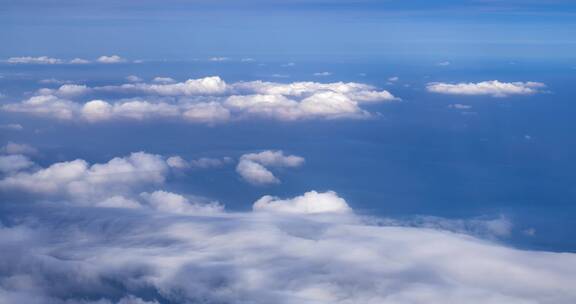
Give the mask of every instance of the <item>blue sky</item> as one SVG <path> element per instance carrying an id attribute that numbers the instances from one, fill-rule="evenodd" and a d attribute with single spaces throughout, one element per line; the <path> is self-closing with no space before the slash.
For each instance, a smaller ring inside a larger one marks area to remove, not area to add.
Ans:
<path id="1" fill-rule="evenodd" d="M 576 302 L 575 181 L 576 140 L 572 134 L 576 72 L 576 5 L 571 1 L 407 1 L 335 0 L 263 1 L 128 1 L 0 1 L 0 261 L 0 303 L 109 304 L 248 303 L 528 303 L 559 304 Z"/>

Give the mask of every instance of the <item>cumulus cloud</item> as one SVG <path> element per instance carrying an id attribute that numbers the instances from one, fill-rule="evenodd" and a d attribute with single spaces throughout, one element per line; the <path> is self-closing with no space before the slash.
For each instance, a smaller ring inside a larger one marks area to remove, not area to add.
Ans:
<path id="1" fill-rule="evenodd" d="M 460 83 L 454 84 L 438 82 L 434 83 L 428 83 L 427 88 L 428 92 L 453 95 L 488 95 L 494 97 L 506 97 L 510 95 L 529 95 L 541 92 L 541 89 L 545 87 L 545 84 L 538 82 L 501 82 L 497 80 L 490 81 L 486 81 L 475 83 Z"/>
<path id="2" fill-rule="evenodd" d="M 311 191 L 291 199 L 282 199 L 272 196 L 264 196 L 254 203 L 253 210 L 258 211 L 263 211 L 287 213 L 305 214 L 326 213 L 347 213 L 351 212 L 351 208 L 348 205 L 345 200 L 338 196 L 335 192 L 331 191 L 320 193 L 315 191 Z"/>
<path id="3" fill-rule="evenodd" d="M 101 56 L 96 60 L 100 63 L 109 64 L 119 63 L 123 63 L 127 61 L 127 60 L 117 55 L 113 55 L 109 56 L 103 55 L 105 56 Z"/>
<path id="4" fill-rule="evenodd" d="M 5 61 L 8 63 L 15 64 L 60 64 L 64 63 L 64 61 L 60 59 L 46 56 L 42 56 L 36 57 L 24 56 L 26 57 L 11 57 Z"/>
<path id="5" fill-rule="evenodd" d="M 64 162 L 60 162 L 33 172 L 19 172 L 4 178 L 0 180 L 0 189 L 7 191 L 16 191 L 36 194 L 46 198 L 51 197 L 84 199 L 87 203 L 114 194 L 121 194 L 126 193 L 142 185 L 158 185 L 163 183 L 167 177 L 170 168 L 165 159 L 158 155 L 137 152 L 125 157 L 117 157 L 106 163 L 90 165 L 87 161 L 80 159 Z"/>
<path id="6" fill-rule="evenodd" d="M 363 104 L 398 100 L 386 90 L 379 90 L 367 84 L 338 82 L 332 83 L 305 82 L 281 83 L 259 81 L 227 83 L 219 77 L 213 76 L 176 83 L 163 79 L 157 83 L 129 83 L 117 86 L 89 87 L 82 85 L 66 84 L 57 89 L 40 89 L 37 95 L 18 103 L 8 104 L 1 107 L 5 111 L 26 113 L 35 115 L 67 120 L 84 120 L 92 122 L 104 121 L 112 119 L 145 119 L 176 118 L 192 122 L 211 124 L 257 117 L 258 118 L 291 121 L 310 119 L 370 118 L 370 113 L 362 108 Z M 136 96 L 113 101 L 94 99 L 84 103 L 73 101 L 79 97 L 91 93 L 114 93 Z"/>
<path id="7" fill-rule="evenodd" d="M 251 153 L 242 155 L 236 168 L 236 172 L 246 181 L 254 185 L 276 184 L 281 182 L 267 167 L 300 167 L 305 161 L 303 157 L 292 155 L 284 155 L 283 151 L 274 151 L 268 150 L 258 153 Z"/>

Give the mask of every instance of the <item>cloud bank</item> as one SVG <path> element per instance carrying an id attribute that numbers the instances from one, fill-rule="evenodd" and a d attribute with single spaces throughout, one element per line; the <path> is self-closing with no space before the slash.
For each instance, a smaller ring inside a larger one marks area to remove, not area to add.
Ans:
<path id="1" fill-rule="evenodd" d="M 501 82 L 497 80 L 490 81 L 486 81 L 475 83 L 462 83 L 454 84 L 438 82 L 434 83 L 428 83 L 427 88 L 428 92 L 453 95 L 488 95 L 494 97 L 506 97 L 512 95 L 529 95 L 541 92 L 541 89 L 545 87 L 545 84 L 538 82 Z"/>
<path id="2" fill-rule="evenodd" d="M 227 83 L 218 76 L 195 79 L 190 79 L 184 82 L 175 82 L 166 78 L 156 78 L 153 83 L 128 83 L 117 86 L 89 87 L 83 85 L 67 84 L 55 89 L 40 89 L 38 94 L 20 102 L 3 105 L 1 110 L 64 120 L 84 121 L 93 123 L 114 120 L 175 119 L 191 122 L 211 124 L 250 118 L 259 118 L 286 121 L 317 119 L 339 119 L 366 118 L 372 115 L 360 105 L 397 100 L 392 94 L 384 90 L 380 91 L 369 85 L 358 83 L 328 83 L 306 82 L 280 83 L 259 81 Z M 99 93 L 108 93 L 123 94 L 128 98 L 112 101 L 93 99 L 83 103 L 76 100 L 84 96 Z"/>
<path id="3" fill-rule="evenodd" d="M 34 198 L 2 200 L 0 206 L 0 303 L 57 304 L 233 303 L 377 303 L 412 304 L 447 303 L 567 304 L 576 301 L 576 254 L 517 250 L 462 234 L 447 231 L 451 225 L 461 227 L 465 224 L 424 219 L 407 227 L 400 223 L 389 224 L 356 214 L 345 200 L 334 192 L 311 191 L 292 198 L 262 197 L 252 205 L 253 212 L 226 212 L 221 204 L 162 190 L 154 190 L 168 178 L 170 170 L 183 162 L 175 156 L 168 157 L 139 152 L 90 166 L 85 160 L 55 163 L 45 168 L 21 168 L 5 174 L 0 181 L 0 191 L 40 194 Z M 245 159 L 265 165 L 295 166 L 303 161 L 277 152 L 245 154 Z M 482 224 L 496 233 L 507 232 L 506 220 L 469 223 L 473 226 Z"/>

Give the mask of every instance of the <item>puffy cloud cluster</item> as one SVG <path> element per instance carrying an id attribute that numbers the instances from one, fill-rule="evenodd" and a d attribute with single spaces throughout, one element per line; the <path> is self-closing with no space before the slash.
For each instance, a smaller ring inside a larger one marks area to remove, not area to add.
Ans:
<path id="1" fill-rule="evenodd" d="M 269 169 L 271 167 L 299 167 L 305 162 L 304 158 L 293 155 L 284 155 L 283 151 L 274 151 L 269 150 L 258 153 L 251 153 L 242 155 L 236 168 L 236 172 L 246 181 L 254 185 L 276 184 L 281 182 Z"/>
<path id="2" fill-rule="evenodd" d="M 360 107 L 362 104 L 396 100 L 394 96 L 387 91 L 379 91 L 369 85 L 357 83 L 332 83 L 298 82 L 286 84 L 260 81 L 227 83 L 218 76 L 190 80 L 175 83 L 169 78 L 156 78 L 154 83 L 135 82 L 116 86 L 107 86 L 91 88 L 81 85 L 66 84 L 57 89 L 40 89 L 39 94 L 19 103 L 8 104 L 1 107 L 5 111 L 25 113 L 47 117 L 68 120 L 80 120 L 95 122 L 117 119 L 181 119 L 186 121 L 211 124 L 224 122 L 234 119 L 243 119 L 255 117 L 288 121 L 307 119 L 323 119 L 362 118 L 369 117 L 370 113 Z M 105 92 L 129 95 L 133 97 L 110 102 L 99 99 L 90 100 L 84 104 L 73 100 L 82 95 Z M 134 77 L 130 77 L 131 81 L 139 81 Z M 167 101 L 168 96 L 173 99 Z"/>
<path id="3" fill-rule="evenodd" d="M 438 82 L 434 83 L 429 83 L 427 86 L 427 90 L 434 93 L 457 95 L 489 95 L 495 97 L 505 97 L 511 95 L 526 95 L 535 94 L 541 92 L 541 89 L 545 87 L 545 84 L 538 82 L 501 82 L 497 80 L 493 80 L 491 81 L 486 81 L 475 83 L 462 83 L 454 84 Z"/>
<path id="4" fill-rule="evenodd" d="M 163 211 L 182 213 L 212 213 L 221 210 L 222 206 L 213 202 L 206 202 L 202 199 L 197 197 L 193 198 L 163 191 L 154 191 L 150 193 L 139 192 L 151 186 L 161 186 L 168 177 L 171 170 L 183 169 L 188 167 L 188 163 L 178 156 L 166 158 L 157 155 L 141 152 L 137 152 L 125 157 L 117 157 L 105 163 L 91 165 L 86 161 L 81 159 L 53 164 L 46 168 L 41 168 L 34 170 L 25 170 L 36 166 L 33 162 L 21 154 L 5 156 L 0 156 L 0 171 L 8 174 L 0 180 L 0 191 L 8 193 L 23 193 L 48 201 L 62 201 L 89 206 L 124 208 L 134 208 L 147 207 Z"/>

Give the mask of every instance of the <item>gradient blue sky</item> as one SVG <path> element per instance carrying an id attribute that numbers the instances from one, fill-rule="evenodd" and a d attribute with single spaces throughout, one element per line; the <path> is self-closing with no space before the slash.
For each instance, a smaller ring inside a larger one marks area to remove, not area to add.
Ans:
<path id="1" fill-rule="evenodd" d="M 120 53 L 126 56 L 148 59 L 189 59 L 208 56 L 245 56 L 271 59 L 300 58 L 355 60 L 385 56 L 410 59 L 426 57 L 439 58 L 451 57 L 572 58 L 576 50 L 575 4 L 571 1 L 328 1 L 166 1 L 27 1 L 4 1 L 0 13 L 0 35 L 4 41 L 0 56 L 44 55 L 59 56 L 98 56 L 103 53 Z"/>

